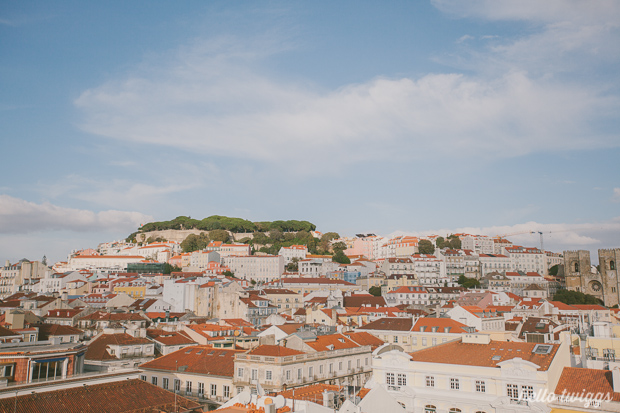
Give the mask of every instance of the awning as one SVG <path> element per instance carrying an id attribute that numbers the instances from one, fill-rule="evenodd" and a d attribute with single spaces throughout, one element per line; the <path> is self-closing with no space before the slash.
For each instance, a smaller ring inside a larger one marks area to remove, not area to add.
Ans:
<path id="1" fill-rule="evenodd" d="M 68 357 L 60 357 L 58 358 L 42 359 L 38 359 L 32 360 L 37 363 L 42 363 L 60 361 L 64 360 Z"/>

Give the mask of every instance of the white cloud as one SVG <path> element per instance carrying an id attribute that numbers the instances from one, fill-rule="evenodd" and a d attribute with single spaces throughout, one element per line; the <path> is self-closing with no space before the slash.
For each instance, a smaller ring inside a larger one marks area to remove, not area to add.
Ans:
<path id="1" fill-rule="evenodd" d="M 560 84 L 533 78 L 524 72 L 509 72 L 496 78 L 486 79 L 456 74 L 431 74 L 418 78 L 377 78 L 361 84 L 350 84 L 335 90 L 326 90 L 281 80 L 262 73 L 256 66 L 272 51 L 246 51 L 238 44 L 228 40 L 230 49 L 202 44 L 184 48 L 175 55 L 149 64 L 158 69 L 138 70 L 125 78 L 85 91 L 74 103 L 85 114 L 81 127 L 88 132 L 113 139 L 173 147 L 210 156 L 296 163 L 299 156 L 333 165 L 343 163 L 382 159 L 426 159 L 430 156 L 487 159 L 516 156 L 540 151 L 615 146 L 620 145 L 616 136 L 609 137 L 592 131 L 590 126 L 619 107 L 616 99 L 601 96 L 586 86 Z"/>
<path id="2" fill-rule="evenodd" d="M 474 39 L 474 37 L 470 35 L 464 35 L 457 39 L 456 43 L 459 44 L 464 42 L 470 40 Z"/>
<path id="3" fill-rule="evenodd" d="M 2 194 L 0 198 L 0 233 L 9 234 L 63 230 L 82 232 L 94 231 L 109 231 L 130 232 L 135 230 L 141 224 L 151 221 L 153 217 L 137 212 L 110 210 L 98 212 L 62 207 L 48 203 L 39 204 Z"/>
<path id="4" fill-rule="evenodd" d="M 620 188 L 614 188 L 613 191 L 613 195 L 612 199 L 616 202 L 620 202 Z"/>
<path id="5" fill-rule="evenodd" d="M 502 39 L 498 38 L 486 51 L 475 53 L 471 63 L 481 70 L 496 68 L 503 70 L 525 70 L 531 73 L 550 74 L 571 71 L 581 71 L 589 67 L 595 67 L 602 62 L 615 62 L 620 56 L 620 48 L 616 47 L 620 39 L 620 3 L 615 0 L 603 0 L 594 2 L 562 0 L 507 0 L 503 1 L 489 0 L 477 0 L 464 2 L 453 0 L 434 0 L 433 4 L 443 12 L 461 18 L 480 18 L 492 21 L 517 21 L 529 24 L 526 34 Z"/>

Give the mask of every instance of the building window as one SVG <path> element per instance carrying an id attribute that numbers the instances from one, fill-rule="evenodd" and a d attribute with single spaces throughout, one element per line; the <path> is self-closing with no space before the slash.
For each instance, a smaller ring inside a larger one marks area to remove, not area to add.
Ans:
<path id="1" fill-rule="evenodd" d="M 258 370 L 256 369 L 252 369 L 251 372 L 251 379 L 253 380 L 257 380 L 258 376 Z"/>
<path id="2" fill-rule="evenodd" d="M 478 380 L 476 382 L 476 392 L 486 392 L 485 383 L 484 381 Z"/>
<path id="3" fill-rule="evenodd" d="M 534 391 L 533 386 L 526 385 L 522 385 L 521 388 L 521 395 L 523 400 L 530 400 L 534 398 Z"/>
<path id="4" fill-rule="evenodd" d="M 460 387 L 459 380 L 460 379 L 452 378 L 450 380 L 450 388 L 453 390 L 459 390 Z"/>
<path id="5" fill-rule="evenodd" d="M 342 362 L 339 362 L 338 369 L 340 371 L 342 371 Z"/>
<path id="6" fill-rule="evenodd" d="M 238 377 L 241 377 L 239 378 L 243 377 L 244 369 L 240 367 L 239 369 L 238 367 Z"/>
<path id="7" fill-rule="evenodd" d="M 141 380 L 145 381 L 147 380 L 147 376 L 145 375 L 141 375 L 140 378 Z"/>
<path id="8" fill-rule="evenodd" d="M 422 338 L 422 346 L 427 346 L 427 338 Z"/>
<path id="9" fill-rule="evenodd" d="M 457 408 L 451 408 L 449 411 L 449 413 L 461 413 L 461 410 Z"/>
<path id="10" fill-rule="evenodd" d="M 436 411 L 436 407 L 433 405 L 426 405 L 425 408 L 424 413 L 435 413 Z"/>
<path id="11" fill-rule="evenodd" d="M 507 384 L 507 395 L 511 400 L 516 401 L 519 399 L 519 394 L 518 385 L 512 384 Z"/>
<path id="12" fill-rule="evenodd" d="M 319 368 L 319 374 L 321 374 L 322 376 L 323 372 L 323 365 L 320 365 Z"/>
<path id="13" fill-rule="evenodd" d="M 272 380 L 272 371 L 268 370 L 266 372 L 266 380 Z"/>
<path id="14" fill-rule="evenodd" d="M 204 395 L 204 383 L 200 382 L 198 384 L 198 394 L 200 395 Z"/>
<path id="15" fill-rule="evenodd" d="M 157 385 L 157 378 L 156 376 L 152 376 L 152 383 L 153 385 Z"/>
<path id="16" fill-rule="evenodd" d="M 437 338 L 432 338 L 432 344 L 433 346 L 437 345 Z"/>
<path id="17" fill-rule="evenodd" d="M 223 385 L 223 397 L 225 398 L 229 398 L 230 396 L 230 387 L 225 385 L 224 387 Z"/>
<path id="18" fill-rule="evenodd" d="M 298 369 L 297 379 L 300 380 L 302 379 L 302 369 Z"/>
<path id="19" fill-rule="evenodd" d="M 426 387 L 434 387 L 434 376 L 426 376 Z"/>
<path id="20" fill-rule="evenodd" d="M 308 369 L 308 375 L 310 380 L 314 379 L 313 378 L 313 368 L 311 365 Z"/>
<path id="21" fill-rule="evenodd" d="M 291 372 L 292 371 L 288 370 L 286 372 L 286 380 L 289 381 L 290 381 L 291 376 Z M 331 365 L 330 366 L 331 368 Z"/>
<path id="22" fill-rule="evenodd" d="M 389 385 L 395 385 L 395 378 L 394 373 L 386 373 L 386 384 Z"/>
<path id="23" fill-rule="evenodd" d="M 407 385 L 406 374 L 398 374 L 397 377 L 397 382 L 399 386 L 405 386 Z"/>
<path id="24" fill-rule="evenodd" d="M 215 384 L 211 384 L 210 387 L 210 393 L 212 397 L 215 397 L 217 393 L 217 385 Z"/>
<path id="25" fill-rule="evenodd" d="M 393 339 L 393 341 L 394 343 L 398 343 L 398 336 L 394 336 Z"/>
<path id="26" fill-rule="evenodd" d="M 186 393 L 191 393 L 192 389 L 192 383 L 191 381 L 187 381 L 186 384 Z"/>
<path id="27" fill-rule="evenodd" d="M 329 373 L 332 373 L 333 371 L 333 363 L 330 363 L 329 366 Z"/>
<path id="28" fill-rule="evenodd" d="M 167 378 L 163 378 L 162 381 L 162 388 L 166 390 L 168 389 L 169 385 L 169 379 Z"/>
<path id="29" fill-rule="evenodd" d="M 180 391 L 180 380 L 178 379 L 174 379 L 174 391 L 176 392 Z"/>

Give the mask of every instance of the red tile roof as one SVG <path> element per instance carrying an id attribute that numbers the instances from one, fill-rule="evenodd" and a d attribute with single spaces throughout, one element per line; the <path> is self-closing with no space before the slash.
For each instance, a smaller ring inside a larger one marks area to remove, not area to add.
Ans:
<path id="1" fill-rule="evenodd" d="M 604 395 L 609 395 L 613 401 L 620 402 L 620 392 L 614 392 L 613 383 L 612 372 L 608 370 L 601 370 L 582 368 L 565 367 L 561 375 L 555 390 L 555 395 L 578 395 L 590 393 L 594 395 L 601 393 Z"/>
<path id="2" fill-rule="evenodd" d="M 119 334 L 104 334 L 100 336 L 88 345 L 88 349 L 84 358 L 91 360 L 112 360 L 118 358 L 108 353 L 108 345 L 138 345 L 149 344 L 152 342 L 145 338 L 133 337 L 125 333 L 121 333 Z"/>
<path id="3" fill-rule="evenodd" d="M 316 341 L 310 341 L 305 343 L 312 348 L 317 351 L 327 351 L 343 349 L 361 347 L 353 341 L 342 334 L 333 334 L 331 335 L 325 335 L 317 336 Z"/>
<path id="4" fill-rule="evenodd" d="M 264 356 L 281 357 L 299 355 L 305 354 L 304 352 L 280 346 L 276 345 L 261 345 L 246 353 L 252 355 Z"/>
<path id="5" fill-rule="evenodd" d="M 14 396 L 0 399 L 0 412 L 29 413 L 35 412 L 58 413 L 123 413 L 173 411 L 176 405 L 182 411 L 189 411 L 202 412 L 200 404 L 141 380 L 133 379 L 101 384 L 87 385 L 73 388 L 22 395 L 17 396 L 17 402 Z"/>
<path id="6" fill-rule="evenodd" d="M 196 346 L 187 347 L 143 364 L 139 368 L 146 369 L 175 371 L 232 378 L 234 373 L 234 355 L 240 352 L 238 350 L 214 348 L 210 346 L 200 345 Z"/>
<path id="7" fill-rule="evenodd" d="M 462 341 L 453 341 L 415 352 L 410 354 L 413 361 L 487 367 L 497 367 L 497 364 L 510 359 L 519 358 L 533 363 L 539 366 L 539 371 L 544 371 L 548 369 L 560 345 L 550 344 L 546 344 L 552 347 L 550 354 L 539 354 L 531 352 L 537 344 L 531 343 L 492 341 L 488 344 L 463 343 Z"/>

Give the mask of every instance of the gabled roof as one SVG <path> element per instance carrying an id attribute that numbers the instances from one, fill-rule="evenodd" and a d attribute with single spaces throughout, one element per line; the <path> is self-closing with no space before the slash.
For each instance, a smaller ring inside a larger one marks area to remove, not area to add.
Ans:
<path id="1" fill-rule="evenodd" d="M 150 361 L 141 365 L 140 368 L 144 369 L 148 369 L 172 371 L 179 371 L 204 375 L 208 375 L 233 378 L 234 369 L 234 356 L 240 351 L 229 349 L 219 349 L 203 345 L 188 347 Z"/>
<path id="2" fill-rule="evenodd" d="M 149 412 L 172 411 L 176 408 L 185 412 L 190 410 L 200 412 L 200 404 L 141 380 L 137 379 L 132 379 L 99 384 L 92 384 L 65 389 L 24 394 L 17 397 L 9 397 L 0 399 L 0 412 L 13 412 L 16 405 L 18 412 L 74 413 L 98 413 Z"/>
<path id="3" fill-rule="evenodd" d="M 398 331 L 407 332 L 412 330 L 413 326 L 413 319 L 408 317 L 396 317 L 394 318 L 382 318 L 369 323 L 363 326 L 358 328 L 358 330 L 377 330 Z"/>
<path id="4" fill-rule="evenodd" d="M 54 324 L 34 324 L 33 327 L 38 327 L 39 331 L 39 340 L 48 340 L 50 336 L 78 335 L 82 334 L 83 331 L 74 327 L 70 326 Z"/>
<path id="5" fill-rule="evenodd" d="M 369 333 L 361 331 L 353 332 L 343 333 L 345 336 L 361 346 L 371 346 L 373 352 L 377 348 L 385 344 L 382 340 Z"/>
<path id="6" fill-rule="evenodd" d="M 561 375 L 555 390 L 555 395 L 560 395 L 565 394 L 569 395 L 590 394 L 594 395 L 598 394 L 609 395 L 612 401 L 616 402 L 620 402 L 620 392 L 614 391 L 613 384 L 612 372 L 608 370 L 602 370 L 583 368 L 564 367 Z"/>
<path id="7" fill-rule="evenodd" d="M 327 351 L 343 349 L 350 348 L 356 348 L 360 346 L 350 339 L 346 337 L 342 334 L 333 334 L 329 335 L 323 335 L 317 336 L 316 341 L 310 341 L 305 343 L 312 348 L 317 351 Z"/>
<path id="8" fill-rule="evenodd" d="M 108 352 L 108 346 L 113 345 L 138 345 L 149 344 L 152 342 L 146 338 L 134 337 L 125 333 L 121 333 L 117 334 L 104 334 L 100 336 L 88 345 L 88 349 L 84 358 L 91 360 L 113 360 L 117 358 Z"/>
<path id="9" fill-rule="evenodd" d="M 467 333 L 471 329 L 466 325 L 450 318 L 423 317 L 418 319 L 413 327 L 412 331 L 423 332 L 431 332 L 434 330 L 439 333 Z"/>
<path id="10" fill-rule="evenodd" d="M 184 332 L 173 332 L 156 329 L 147 329 L 147 336 L 153 340 L 161 344 L 171 346 L 177 345 L 192 344 L 197 343 L 192 339 Z"/>
<path id="11" fill-rule="evenodd" d="M 268 356 L 277 357 L 281 357 L 299 355 L 305 354 L 304 352 L 276 345 L 261 345 L 246 353 L 249 355 Z"/>

